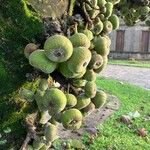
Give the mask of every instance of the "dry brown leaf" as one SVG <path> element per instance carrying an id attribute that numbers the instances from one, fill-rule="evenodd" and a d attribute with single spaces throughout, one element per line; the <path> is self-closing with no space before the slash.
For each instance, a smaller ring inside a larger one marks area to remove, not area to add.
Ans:
<path id="1" fill-rule="evenodd" d="M 131 124 L 132 122 L 130 117 L 126 115 L 122 115 L 120 118 L 120 122 L 123 122 L 125 124 Z"/>
<path id="2" fill-rule="evenodd" d="M 146 137 L 148 133 L 148 131 L 144 128 L 140 128 L 142 129 L 138 129 L 138 131 L 137 131 L 139 136 Z"/>

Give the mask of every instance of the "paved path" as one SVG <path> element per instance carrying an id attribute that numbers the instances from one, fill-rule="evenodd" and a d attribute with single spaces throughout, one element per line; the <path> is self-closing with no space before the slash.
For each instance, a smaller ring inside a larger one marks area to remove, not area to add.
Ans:
<path id="1" fill-rule="evenodd" d="M 108 65 L 107 67 L 102 73 L 103 76 L 111 78 L 121 80 L 119 81 L 124 81 L 129 82 L 136 85 L 143 87 L 150 90 L 150 68 L 145 68 L 133 67 L 117 65 Z"/>

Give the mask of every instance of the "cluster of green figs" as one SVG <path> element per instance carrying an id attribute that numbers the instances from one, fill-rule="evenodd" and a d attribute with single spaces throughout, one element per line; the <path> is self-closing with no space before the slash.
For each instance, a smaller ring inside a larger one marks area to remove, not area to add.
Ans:
<path id="1" fill-rule="evenodd" d="M 91 0 L 86 5 L 86 10 L 88 14 L 94 25 L 89 28 L 86 24 L 84 28 L 76 23 L 74 33 L 69 37 L 60 34 L 56 34 L 47 38 L 44 44 L 43 49 L 38 49 L 38 46 L 33 43 L 28 44 L 25 48 L 24 53 L 30 64 L 32 66 L 36 69 L 46 74 L 50 75 L 56 71 L 60 73 L 64 78 L 69 87 L 73 90 L 69 90 L 69 88 L 63 88 L 64 85 L 59 84 L 58 81 L 51 83 L 46 79 L 41 79 L 38 86 L 36 91 L 33 92 L 32 90 L 24 89 L 20 92 L 21 97 L 25 99 L 29 102 L 35 101 L 37 105 L 39 111 L 41 115 L 39 122 L 42 126 L 43 135 L 37 138 L 28 146 L 28 150 L 36 149 L 37 150 L 46 150 L 50 147 L 52 142 L 57 138 L 57 127 L 58 123 L 61 123 L 65 129 L 74 130 L 79 129 L 82 125 L 83 120 L 84 116 L 88 114 L 92 110 L 100 108 L 104 105 L 107 99 L 107 96 L 105 92 L 97 88 L 95 81 L 96 81 L 97 73 L 99 73 L 104 69 L 107 64 L 111 41 L 108 36 L 111 31 L 117 29 L 119 26 L 119 20 L 117 16 L 113 12 L 113 6 L 118 2 L 112 1 L 113 2 L 102 0 Z"/>

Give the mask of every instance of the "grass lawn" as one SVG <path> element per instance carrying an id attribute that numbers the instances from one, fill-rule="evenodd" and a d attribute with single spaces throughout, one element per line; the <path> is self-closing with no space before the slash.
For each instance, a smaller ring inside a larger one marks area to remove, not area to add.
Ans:
<path id="1" fill-rule="evenodd" d="M 128 84 L 122 84 L 115 80 L 99 78 L 97 81 L 97 85 L 104 90 L 117 96 L 121 101 L 121 107 L 119 111 L 118 111 L 111 117 L 101 125 L 99 126 L 100 130 L 100 134 L 94 140 L 93 144 L 90 144 L 89 148 L 87 149 L 94 150 L 125 150 L 150 150 L 150 120 L 145 122 L 145 118 L 149 116 L 149 120 L 150 118 L 150 91 L 145 90 L 139 87 Z M 135 110 L 139 112 L 141 116 L 133 121 L 133 123 L 130 128 L 125 124 L 118 121 L 117 120 L 121 115 L 125 115 L 129 113 L 130 112 L 135 112 Z M 136 131 L 140 128 L 144 128 L 148 131 L 148 135 L 147 137 L 143 137 L 139 136 Z M 82 138 L 86 141 L 86 136 Z"/>
<path id="2" fill-rule="evenodd" d="M 144 61 L 130 60 L 109 60 L 109 64 L 118 65 L 123 65 L 136 67 L 149 68 L 150 68 L 150 61 Z"/>

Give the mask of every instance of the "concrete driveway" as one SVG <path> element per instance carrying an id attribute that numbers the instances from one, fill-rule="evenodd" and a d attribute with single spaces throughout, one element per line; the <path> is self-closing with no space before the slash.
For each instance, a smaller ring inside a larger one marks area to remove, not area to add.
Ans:
<path id="1" fill-rule="evenodd" d="M 123 81 L 131 83 L 142 87 L 146 89 L 149 89 L 150 91 L 150 68 L 145 68 L 133 67 L 118 65 L 108 65 L 106 69 L 101 73 L 101 75 L 106 77 L 116 79 L 120 81 Z"/>

